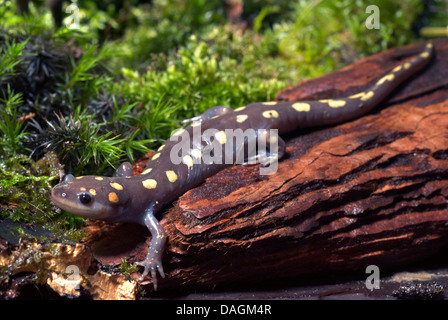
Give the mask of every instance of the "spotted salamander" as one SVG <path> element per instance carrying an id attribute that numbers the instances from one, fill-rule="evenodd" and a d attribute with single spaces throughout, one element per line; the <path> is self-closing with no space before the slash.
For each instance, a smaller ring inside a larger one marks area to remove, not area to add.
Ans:
<path id="1" fill-rule="evenodd" d="M 282 157 L 285 150 L 285 144 L 280 135 L 302 128 L 336 124 L 358 117 L 370 111 L 389 95 L 396 87 L 426 66 L 433 54 L 433 45 L 429 42 L 421 53 L 394 68 L 390 72 L 383 76 L 369 89 L 342 99 L 329 99 L 314 101 L 252 103 L 234 110 L 227 107 L 219 106 L 211 108 L 199 116 L 189 120 L 192 124 L 178 131 L 157 150 L 140 176 L 133 176 L 131 164 L 123 163 L 112 177 L 94 176 L 82 176 L 78 177 L 68 174 L 53 188 L 51 196 L 53 203 L 62 209 L 79 216 L 113 222 L 127 222 L 143 224 L 149 229 L 152 238 L 146 259 L 138 264 L 145 267 L 140 279 L 144 278 L 151 272 L 155 290 L 157 288 L 157 270 L 163 278 L 162 256 L 167 236 L 155 216 L 159 212 L 188 190 L 203 182 L 208 177 L 233 164 L 228 162 L 216 163 L 201 160 L 203 155 L 214 142 L 220 144 L 224 150 L 229 141 L 226 129 L 255 129 L 257 133 L 253 139 L 263 138 L 267 142 L 276 141 L 276 148 L 262 151 L 245 157 L 243 163 L 253 160 L 265 166 Z M 214 135 L 193 139 L 187 143 L 187 152 L 181 155 L 181 161 L 173 163 L 173 151 L 180 143 L 174 137 L 192 133 L 199 128 L 201 134 L 214 127 Z M 234 155 L 244 148 L 238 145 L 229 151 Z M 239 144 L 248 145 L 250 137 Z M 266 131 L 261 129 L 278 129 Z"/>

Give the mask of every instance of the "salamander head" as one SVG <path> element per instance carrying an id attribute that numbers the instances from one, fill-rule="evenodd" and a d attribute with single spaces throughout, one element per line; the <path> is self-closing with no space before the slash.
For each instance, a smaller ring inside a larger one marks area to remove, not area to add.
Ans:
<path id="1" fill-rule="evenodd" d="M 115 178 L 92 176 L 76 177 L 68 175 L 63 178 L 61 183 L 52 188 L 51 199 L 56 206 L 75 215 L 87 218 L 104 220 L 113 222 L 120 221 L 125 211 L 126 205 L 129 199 L 128 193 L 120 182 L 125 179 L 115 177 Z"/>

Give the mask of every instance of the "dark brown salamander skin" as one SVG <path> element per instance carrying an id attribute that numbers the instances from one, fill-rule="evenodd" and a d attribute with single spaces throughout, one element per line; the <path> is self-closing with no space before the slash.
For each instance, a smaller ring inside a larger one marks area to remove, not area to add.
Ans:
<path id="1" fill-rule="evenodd" d="M 377 81 L 375 85 L 368 90 L 344 99 L 330 99 L 315 101 L 254 103 L 234 110 L 220 106 L 211 108 L 202 115 L 194 118 L 191 125 L 174 133 L 159 149 L 140 176 L 132 177 L 132 169 L 128 162 L 123 164 L 113 177 L 88 176 L 76 178 L 69 174 L 52 191 L 52 200 L 60 208 L 79 216 L 113 222 L 132 222 L 146 225 L 152 234 L 152 239 L 147 258 L 141 263 L 145 268 L 142 279 L 150 272 L 156 289 L 156 276 L 157 270 L 164 276 L 161 259 L 166 239 L 166 234 L 154 215 L 188 190 L 203 182 L 206 178 L 235 163 L 248 163 L 255 161 L 268 168 L 284 154 L 284 141 L 278 136 L 304 127 L 314 127 L 344 122 L 358 117 L 369 112 L 383 100 L 401 83 L 425 67 L 433 55 L 433 44 L 427 44 L 424 50 L 412 59 L 398 66 Z M 253 132 L 245 136 L 244 140 L 236 141 L 229 129 L 240 129 L 244 132 Z M 247 148 L 255 141 L 265 141 L 265 147 L 251 153 Z"/>

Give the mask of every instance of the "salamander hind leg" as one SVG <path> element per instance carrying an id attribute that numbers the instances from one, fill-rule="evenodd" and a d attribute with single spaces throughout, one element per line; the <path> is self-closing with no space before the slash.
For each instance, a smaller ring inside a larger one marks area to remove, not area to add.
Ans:
<path id="1" fill-rule="evenodd" d="M 116 171 L 113 176 L 116 177 L 132 177 L 133 175 L 133 170 L 132 165 L 128 162 L 123 162 Z"/>
<path id="2" fill-rule="evenodd" d="M 271 130 L 261 129 L 256 131 L 256 134 L 248 137 L 244 145 L 238 150 L 237 159 L 240 159 L 244 158 L 243 165 L 251 165 L 259 163 L 262 167 L 260 169 L 260 174 L 267 175 L 275 173 L 278 167 L 278 160 L 284 156 L 286 143 L 278 134 L 276 130 Z"/>
<path id="3" fill-rule="evenodd" d="M 144 267 L 144 271 L 139 280 L 143 280 L 147 276 L 150 271 L 153 282 L 154 290 L 157 290 L 157 270 L 164 279 L 165 276 L 162 263 L 162 257 L 166 242 L 167 236 L 163 228 L 154 216 L 152 210 L 152 205 L 151 208 L 147 209 L 145 213 L 146 213 L 144 220 L 145 224 L 148 228 L 152 236 L 150 246 L 145 260 L 136 263 L 136 264 Z"/>

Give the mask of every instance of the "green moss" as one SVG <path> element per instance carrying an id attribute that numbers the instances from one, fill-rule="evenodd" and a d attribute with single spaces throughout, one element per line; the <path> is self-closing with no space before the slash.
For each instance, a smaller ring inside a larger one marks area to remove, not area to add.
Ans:
<path id="1" fill-rule="evenodd" d="M 215 105 L 241 106 L 252 102 L 272 100 L 279 91 L 303 79 L 327 73 L 353 62 L 359 58 L 393 46 L 398 46 L 419 40 L 412 28 L 423 15 L 419 0 L 394 1 L 382 0 L 374 2 L 380 9 L 380 30 L 365 28 L 367 0 L 343 1 L 302 0 L 292 1 L 281 0 L 245 1 L 242 18 L 245 28 L 227 23 L 223 2 L 216 0 L 154 0 L 152 5 L 135 0 L 98 2 L 90 0 L 80 2 L 80 30 L 54 29 L 47 7 L 31 4 L 29 16 L 17 16 L 14 1 L 0 0 L 0 56 L 0 197 L 0 215 L 20 222 L 43 224 L 57 236 L 78 239 L 82 234 L 75 229 L 84 221 L 69 214 L 56 212 L 48 200 L 50 189 L 57 182 L 63 163 L 65 172 L 77 175 L 92 174 L 110 175 L 121 162 L 131 160 L 159 146 L 184 119 L 198 114 Z M 446 13 L 442 10 L 430 19 L 434 25 L 446 24 Z M 439 8 L 443 8 L 444 1 L 436 1 Z"/>
<path id="2" fill-rule="evenodd" d="M 302 74 L 312 77 L 335 70 L 359 58 L 388 48 L 392 46 L 400 46 L 417 40 L 417 36 L 412 32 L 412 25 L 421 10 L 420 0 L 400 1 L 402 2 L 383 0 L 374 2 L 361 0 L 355 1 L 348 0 L 342 1 L 330 1 L 314 0 L 312 1 L 297 1 L 295 5 L 296 18 L 293 24 L 282 25 L 282 31 L 286 33 L 280 44 L 280 50 L 283 55 L 287 56 L 292 64 L 300 65 Z M 380 25 L 379 29 L 367 29 L 366 20 L 371 13 L 366 13 L 366 8 L 372 4 L 378 6 Z"/>
<path id="3" fill-rule="evenodd" d="M 55 211 L 53 207 L 50 203 L 48 197 L 53 181 L 57 180 L 57 172 L 60 168 L 55 154 L 49 153 L 39 161 L 35 162 L 24 156 L 11 157 L 0 162 L 0 217 L 5 218 L 10 218 L 15 221 L 25 224 L 36 224 L 41 225 L 47 230 L 51 232 L 54 239 L 64 239 L 79 240 L 82 236 L 82 232 L 76 229 L 78 226 L 83 224 L 83 220 L 79 218 L 68 218 Z M 23 230 L 17 229 L 21 236 L 30 238 L 31 236 Z"/>
<path id="4" fill-rule="evenodd" d="M 115 84 L 116 90 L 122 92 L 124 97 L 133 101 L 140 101 L 143 121 L 140 123 L 142 130 L 146 130 L 148 137 L 166 139 L 170 131 L 183 119 L 199 113 L 214 105 L 226 105 L 237 107 L 255 101 L 273 100 L 278 91 L 284 87 L 283 83 L 273 78 L 266 79 L 250 77 L 252 66 L 248 66 L 248 61 L 242 63 L 236 59 L 221 55 L 217 48 L 208 45 L 205 41 L 201 41 L 192 35 L 183 48 L 169 57 L 170 62 L 162 72 L 153 67 L 143 74 L 126 68 L 122 69 L 124 80 Z M 168 101 L 160 107 L 160 100 Z M 152 124 L 157 123 L 157 127 L 152 126 Z M 162 129 L 162 124 L 167 125 Z"/>
<path id="5" fill-rule="evenodd" d="M 135 273 L 138 269 L 138 267 L 136 265 L 132 264 L 129 263 L 125 257 L 124 259 L 123 257 L 122 262 L 119 266 L 118 269 L 120 272 L 121 273 L 127 277 L 128 277 L 133 273 Z"/>

